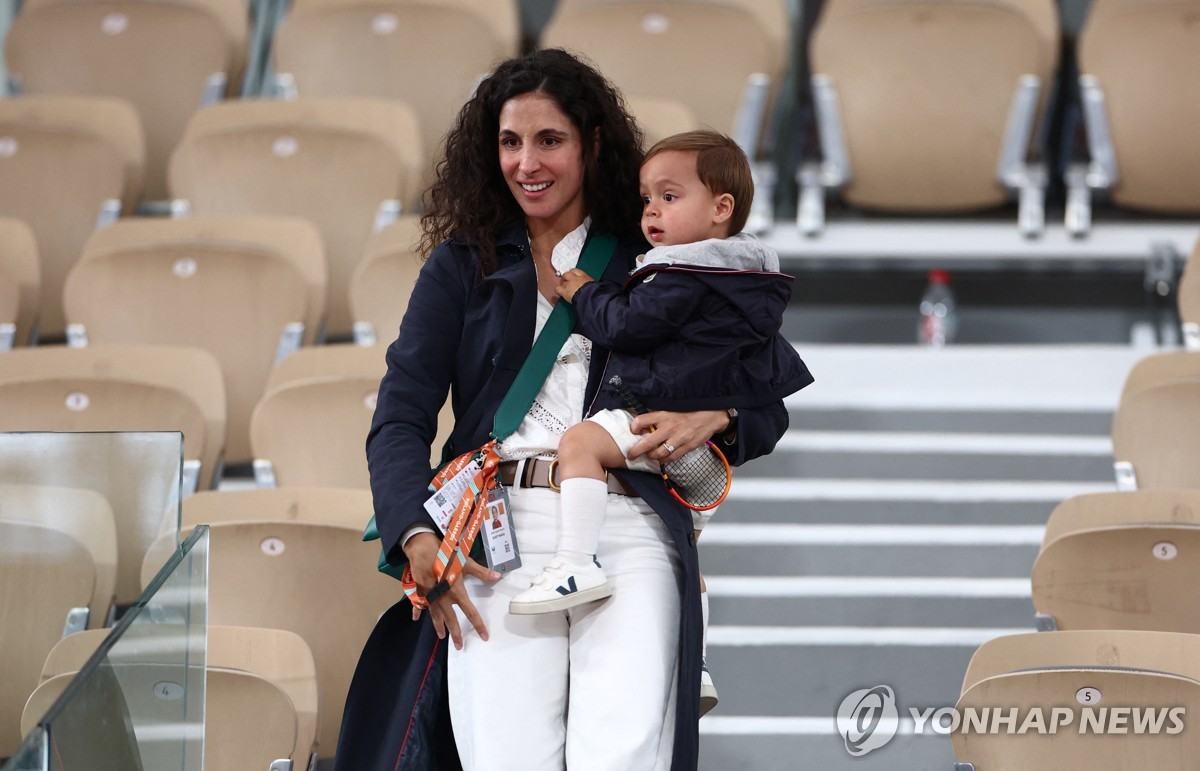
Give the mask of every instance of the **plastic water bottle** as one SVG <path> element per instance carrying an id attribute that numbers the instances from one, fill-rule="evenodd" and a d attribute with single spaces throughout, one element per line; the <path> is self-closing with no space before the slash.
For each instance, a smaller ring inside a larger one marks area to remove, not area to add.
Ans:
<path id="1" fill-rule="evenodd" d="M 934 347 L 942 347 L 954 341 L 957 325 L 956 305 L 954 293 L 950 285 L 950 274 L 944 270 L 936 269 L 928 272 L 929 283 L 921 299 L 919 307 L 920 318 L 917 329 L 917 339 L 919 343 Z"/>

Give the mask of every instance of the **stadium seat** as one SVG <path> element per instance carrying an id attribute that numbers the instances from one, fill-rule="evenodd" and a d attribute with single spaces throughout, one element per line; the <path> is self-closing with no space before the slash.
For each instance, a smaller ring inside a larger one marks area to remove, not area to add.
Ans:
<path id="1" fill-rule="evenodd" d="M 1081 768 L 1115 771 L 1133 768 L 1180 768 L 1200 750 L 1200 739 L 1182 727 L 1200 705 L 1200 638 L 1195 635 L 1120 630 L 1012 634 L 993 639 L 979 648 L 970 662 L 957 708 L 961 721 L 951 737 L 958 771 L 1024 771 L 1028 769 Z M 1122 729 L 1108 714 L 1115 707 L 1129 710 L 1122 730 L 1104 732 L 1084 729 L 1085 713 L 1091 721 Z M 1016 711 L 1016 724 L 1008 731 L 983 710 L 991 709 L 1006 715 Z M 1033 709 L 1042 711 L 1043 729 L 1018 730 Z M 1054 709 L 1070 710 L 1070 723 L 1061 717 L 1058 729 L 1051 732 Z M 988 729 L 967 726 L 969 714 L 983 717 Z M 1186 711 L 1172 719 L 1168 710 L 1179 707 Z M 1175 719 L 1183 722 L 1172 734 Z"/>
<path id="2" fill-rule="evenodd" d="M 290 758 L 297 740 L 297 713 L 288 693 L 275 682 L 250 672 L 209 666 L 205 672 L 204 741 L 204 770 L 209 771 L 244 771 L 248 769 L 274 769 L 273 761 Z M 179 665 L 133 663 L 112 667 L 128 705 L 156 697 L 154 689 L 170 678 L 178 676 Z M 76 672 L 53 676 L 36 687 L 25 706 L 21 722 L 23 730 L 30 731 L 74 679 Z M 181 764 L 182 734 L 176 740 L 139 742 L 141 768 L 166 768 Z M 136 717 L 133 722 L 146 733 L 161 727 L 168 736 L 173 728 L 169 725 L 139 724 Z M 52 742 L 73 744 L 70 734 L 55 740 L 52 733 Z M 292 766 L 298 770 L 305 767 L 306 756 Z M 99 754 L 106 761 L 112 761 L 110 756 Z M 86 745 L 94 753 L 95 745 Z"/>
<path id="3" fill-rule="evenodd" d="M 196 113 L 171 160 L 169 179 L 173 197 L 186 200 L 195 214 L 275 214 L 309 218 L 322 234 L 328 263 L 327 330 L 334 337 L 350 337 L 351 321 L 346 298 L 350 275 L 360 258 L 380 211 L 413 210 L 419 197 L 421 175 L 426 163 L 416 113 L 403 103 L 380 100 L 343 100 L 299 99 L 294 101 L 260 100 L 221 103 Z"/>
<path id="4" fill-rule="evenodd" d="M 21 742 L 20 720 L 25 701 L 36 686 L 42 663 L 55 641 L 61 637 L 74 609 L 87 607 L 95 592 L 96 569 L 90 550 L 80 534 L 70 534 L 51 526 L 10 519 L 6 513 L 0 513 L 0 621 L 0 671 L 4 671 L 5 685 L 0 691 L 0 757 L 10 757 Z"/>
<path id="5" fill-rule="evenodd" d="M 112 97 L 127 100 L 137 109 L 146 137 L 145 199 L 158 200 L 166 198 L 165 173 L 167 158 L 182 134 L 189 116 L 205 103 L 235 92 L 245 58 L 248 16 L 246 0 L 172 0 L 168 2 L 140 2 L 136 0 L 27 0 L 13 23 L 5 43 L 8 68 L 24 95 L 63 94 Z"/>
<path id="6" fill-rule="evenodd" d="M 140 125 L 134 109 L 124 101 L 98 98 L 34 96 L 0 100 L 0 180 L 0 217 L 22 219 L 34 233 L 41 264 L 40 333 L 43 339 L 63 336 L 65 329 L 61 298 L 66 274 L 79 257 L 83 244 L 98 224 L 116 217 L 119 212 L 131 213 L 140 199 L 144 149 Z"/>
<path id="7" fill-rule="evenodd" d="M 793 23 L 790 17 L 789 4 L 788 0 L 664 0 L 670 4 L 718 4 L 736 7 L 744 10 L 756 17 L 762 28 L 769 35 L 769 54 L 774 65 L 772 71 L 782 75 L 790 65 Z M 599 7 L 627 2 L 627 0 L 558 0 L 555 4 L 555 14 L 569 14 L 585 8 Z"/>
<path id="8" fill-rule="evenodd" d="M 1198 241 L 1187 261 L 1178 287 L 1177 304 L 1182 327 L 1184 345 L 1189 350 L 1195 351 L 1200 350 L 1200 241 Z"/>
<path id="9" fill-rule="evenodd" d="M 686 104 L 703 124 L 736 137 L 738 114 L 749 77 L 766 75 L 773 87 L 781 78 L 787 59 L 780 59 L 771 34 L 764 27 L 759 16 L 738 2 L 614 1 L 569 3 L 561 7 L 544 30 L 540 44 L 544 47 L 560 47 L 584 54 L 630 98 L 674 99 Z"/>
<path id="10" fill-rule="evenodd" d="M 205 628 L 207 642 L 205 657 L 207 667 L 249 673 L 270 680 L 288 695 L 296 712 L 297 725 L 295 750 L 289 754 L 293 759 L 306 758 L 313 750 L 318 717 L 318 696 L 315 666 L 309 646 L 298 635 L 284 630 L 253 627 L 210 625 Z M 166 664 L 183 660 L 186 651 L 182 636 L 187 631 L 173 624 L 142 624 L 132 633 L 128 633 L 108 655 L 113 664 Z M 54 645 L 47 657 L 41 675 L 42 683 L 54 677 L 79 672 L 108 635 L 108 630 L 92 630 L 67 636 Z M 28 708 L 23 718 L 26 734 L 41 716 Z M 305 760 L 295 771 L 308 768 Z"/>
<path id="11" fill-rule="evenodd" d="M 79 348 L 44 346 L 18 350 L 0 358 L 0 431 L 179 431 L 184 434 L 185 493 L 214 485 L 222 455 L 225 430 L 225 391 L 220 365 L 210 353 L 201 349 L 166 346 L 113 344 Z"/>
<path id="12" fill-rule="evenodd" d="M 1200 153 L 1189 128 L 1200 119 L 1200 80 L 1192 76 L 1200 64 L 1200 29 L 1194 21 L 1200 6 L 1196 2 L 1172 0 L 1093 0 L 1078 40 L 1079 88 L 1088 147 L 1088 163 L 1073 165 L 1066 174 L 1070 194 L 1066 226 L 1078 235 L 1086 233 L 1090 225 L 1090 190 L 1105 190 L 1110 201 L 1120 206 L 1149 212 L 1194 215 L 1200 212 Z"/>
<path id="13" fill-rule="evenodd" d="M 303 328 L 310 328 L 321 318 L 324 295 L 325 267 L 319 234 L 310 224 L 298 218 L 272 217 L 193 216 L 175 219 L 126 219 L 98 232 L 88 241 L 78 265 L 70 273 L 63 296 L 74 342 L 81 343 L 149 343 L 200 347 L 215 355 L 224 374 L 227 410 L 225 462 L 244 463 L 251 459 L 248 435 L 250 413 L 261 394 L 273 363 L 299 346 Z"/>
<path id="14" fill-rule="evenodd" d="M 1134 629 L 1200 633 L 1200 602 L 1190 588 L 1200 570 L 1200 489 L 1196 490 L 1144 490 L 1080 496 L 1066 500 L 1052 512 L 1032 573 L 1032 596 L 1041 629 Z"/>
<path id="15" fill-rule="evenodd" d="M 0 328 L 0 351 L 6 350 L 14 345 L 31 344 L 34 338 L 40 302 L 40 261 L 34 236 L 29 227 L 20 220 L 0 217 L 0 326 L 13 325 L 6 331 Z"/>
<path id="16" fill-rule="evenodd" d="M 354 652 L 361 649 L 380 614 L 401 597 L 397 583 L 377 571 L 378 545 L 361 541 L 363 530 L 372 513 L 371 494 L 364 490 L 339 489 L 283 488 L 271 490 L 203 492 L 186 499 L 182 510 L 185 531 L 201 523 L 210 525 L 209 623 L 287 629 L 301 636 L 313 651 L 321 703 L 317 750 L 321 758 L 332 757 L 336 746 L 346 694 L 356 663 Z M 143 581 L 150 580 L 173 545 L 171 536 L 164 536 L 147 554 L 143 567 Z"/>
<path id="17" fill-rule="evenodd" d="M 842 200 L 854 206 L 884 212 L 949 214 L 980 211 L 1003 206 L 1015 191 L 1020 195 L 1019 225 L 1026 234 L 1039 234 L 1044 224 L 1045 170 L 1033 159 L 1035 127 L 1046 119 L 1047 91 L 1054 80 L 1059 53 L 1057 11 L 1052 0 L 1005 0 L 1001 2 L 925 0 L 828 0 L 811 38 L 813 98 L 821 141 L 822 160 L 805 164 L 798 175 L 802 188 L 798 224 L 806 234 L 819 234 L 824 222 L 823 190 L 838 189 Z"/>
<path id="18" fill-rule="evenodd" d="M 118 567 L 118 535 L 111 505 L 105 497 L 92 490 L 55 486 L 0 483 L 0 519 L 50 528 L 76 538 L 87 548 L 94 566 L 93 596 L 85 605 L 87 615 L 71 623 L 72 629 L 99 629 L 104 626 L 114 598 Z M 31 551 L 29 556 L 36 559 L 36 552 Z"/>
<path id="19" fill-rule="evenodd" d="M 365 447 L 380 380 L 386 369 L 383 346 L 336 345 L 314 347 L 299 351 L 287 360 L 274 372 L 251 417 L 251 446 L 253 451 L 255 475 L 260 486 L 324 486 L 369 489 Z M 287 374 L 307 369 L 308 374 Z"/>
<path id="20" fill-rule="evenodd" d="M 659 141 L 671 135 L 703 128 L 702 124 L 690 107 L 678 100 L 649 97 L 630 97 L 625 100 L 630 113 L 634 116 L 643 132 L 647 150 Z"/>
<path id="21" fill-rule="evenodd" d="M 494 39 L 498 42 L 501 57 L 519 54 L 521 44 L 520 35 L 519 0 L 393 0 L 390 4 L 392 10 L 400 10 L 415 5 L 437 8 L 445 8 L 467 12 L 484 21 L 488 26 Z M 323 7 L 354 4 L 358 0 L 295 0 L 291 5 L 290 11 L 303 11 Z M 392 19 L 381 19 L 379 23 L 385 32 L 392 26 Z"/>
<path id="22" fill-rule="evenodd" d="M 421 179 L 422 190 L 434 181 L 434 164 L 440 159 L 443 139 L 480 79 L 493 70 L 495 63 L 515 53 L 511 41 L 499 36 L 491 20 L 478 4 L 400 0 L 341 0 L 300 4 L 281 21 L 273 46 L 275 65 L 284 95 L 306 97 L 366 97 L 399 100 L 411 106 L 419 117 L 422 141 L 428 160 Z M 438 77 L 427 77 L 426 67 L 436 60 Z"/>
<path id="23" fill-rule="evenodd" d="M 389 342 L 395 339 L 408 304 L 408 300 L 424 260 L 417 249 L 421 234 L 419 218 L 406 216 L 398 219 L 373 235 L 367 244 L 363 258 L 356 267 L 350 281 L 349 292 L 349 305 L 354 321 L 354 339 L 363 346 Z"/>
<path id="24" fill-rule="evenodd" d="M 1200 352 L 1180 351 L 1150 355 L 1138 361 L 1128 374 L 1113 419 L 1112 440 L 1118 486 L 1124 489 L 1200 488 Z"/>

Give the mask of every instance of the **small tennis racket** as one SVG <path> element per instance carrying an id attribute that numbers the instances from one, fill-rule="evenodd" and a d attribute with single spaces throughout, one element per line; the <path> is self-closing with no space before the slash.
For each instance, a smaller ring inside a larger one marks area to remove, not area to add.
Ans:
<path id="1" fill-rule="evenodd" d="M 661 465 L 661 475 L 671 495 L 682 504 L 692 510 L 703 511 L 713 509 L 723 501 L 730 490 L 732 477 L 729 462 L 713 442 L 709 441 L 680 458 Z M 648 410 L 623 382 L 620 376 L 613 376 L 609 381 L 633 411 L 644 415 Z"/>

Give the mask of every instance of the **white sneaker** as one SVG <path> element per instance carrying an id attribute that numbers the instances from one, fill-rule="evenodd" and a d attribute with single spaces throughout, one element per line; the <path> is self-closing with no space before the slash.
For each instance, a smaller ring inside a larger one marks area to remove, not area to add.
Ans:
<path id="1" fill-rule="evenodd" d="M 702 659 L 702 665 L 700 687 L 700 693 L 699 716 L 702 717 L 714 708 L 718 702 L 718 695 L 710 672 L 705 661 Z"/>
<path id="2" fill-rule="evenodd" d="M 538 614 L 564 610 L 581 604 L 606 598 L 611 595 L 612 590 L 599 563 L 594 561 L 584 566 L 566 566 L 560 558 L 554 558 L 526 590 L 510 600 L 509 613 L 521 615 Z"/>

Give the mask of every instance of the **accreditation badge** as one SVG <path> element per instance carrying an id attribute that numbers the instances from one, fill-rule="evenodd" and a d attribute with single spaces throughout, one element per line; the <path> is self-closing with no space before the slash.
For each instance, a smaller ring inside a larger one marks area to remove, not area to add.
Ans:
<path id="1" fill-rule="evenodd" d="M 489 568 L 502 574 L 513 571 L 521 566 L 521 561 L 517 546 L 517 541 L 510 514 L 509 495 L 504 487 L 496 487 L 489 491 L 485 511 L 485 517 L 481 530 L 484 540 L 484 550 Z"/>

